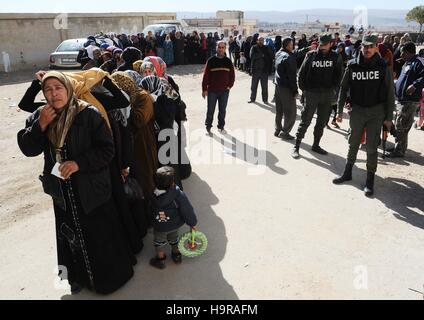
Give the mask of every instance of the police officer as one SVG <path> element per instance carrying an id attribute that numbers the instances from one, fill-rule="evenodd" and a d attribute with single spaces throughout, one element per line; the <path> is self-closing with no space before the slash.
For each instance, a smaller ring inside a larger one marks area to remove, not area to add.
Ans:
<path id="1" fill-rule="evenodd" d="M 340 89 L 338 103 L 338 114 L 337 121 L 342 123 L 343 108 L 348 98 L 352 109 L 350 117 L 350 124 L 351 132 L 349 138 L 349 149 L 347 157 L 347 162 L 343 174 L 332 181 L 337 184 L 352 180 L 352 168 L 356 160 L 357 154 L 361 141 L 361 136 L 365 128 L 366 130 L 367 140 L 366 144 L 367 152 L 367 177 L 364 189 L 365 195 L 369 196 L 373 195 L 374 189 L 374 178 L 377 167 L 377 148 L 380 141 L 380 137 L 381 129 L 383 124 L 390 130 L 392 123 L 394 104 L 394 84 L 391 70 L 380 56 L 376 45 L 378 37 L 376 34 L 365 35 L 362 44 L 362 49 L 358 57 L 349 61 L 343 77 Z"/>
<path id="2" fill-rule="evenodd" d="M 331 50 L 332 42 L 331 34 L 326 33 L 321 35 L 319 41 L 319 47 L 315 50 L 308 53 L 299 71 L 298 83 L 300 89 L 304 92 L 305 102 L 305 106 L 301 114 L 301 119 L 296 136 L 296 142 L 292 154 L 292 158 L 299 158 L 299 147 L 312 120 L 315 111 L 317 111 L 317 118 L 314 130 L 314 142 L 312 148 L 314 152 L 325 155 L 327 152 L 319 146 L 323 131 L 328 121 L 332 100 L 334 99 L 335 91 L 339 84 L 343 73 L 343 62 L 341 56 Z"/>

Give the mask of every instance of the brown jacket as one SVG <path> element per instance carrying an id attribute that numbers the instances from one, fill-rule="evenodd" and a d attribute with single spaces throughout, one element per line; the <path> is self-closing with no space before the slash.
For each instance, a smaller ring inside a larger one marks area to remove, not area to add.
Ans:
<path id="1" fill-rule="evenodd" d="M 130 120 L 134 139 L 133 164 L 130 170 L 143 189 L 145 197 L 148 199 L 152 197 L 155 187 L 154 176 L 158 166 L 156 139 L 154 129 L 154 116 L 153 101 L 150 95 L 145 91 L 140 90 L 137 97 L 132 105 Z"/>

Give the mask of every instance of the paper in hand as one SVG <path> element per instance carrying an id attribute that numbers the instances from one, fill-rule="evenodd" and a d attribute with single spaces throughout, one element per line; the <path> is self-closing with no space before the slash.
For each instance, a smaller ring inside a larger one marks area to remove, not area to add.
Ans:
<path id="1" fill-rule="evenodd" d="M 61 179 L 65 179 L 61 176 L 61 174 L 59 170 L 60 163 L 56 162 L 51 172 L 51 174 L 52 174 Z"/>

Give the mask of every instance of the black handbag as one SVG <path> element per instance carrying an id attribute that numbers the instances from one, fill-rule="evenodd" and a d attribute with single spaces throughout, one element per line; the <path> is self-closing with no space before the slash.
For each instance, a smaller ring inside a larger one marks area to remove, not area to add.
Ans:
<path id="1" fill-rule="evenodd" d="M 143 191 L 141 187 L 135 178 L 128 176 L 125 180 L 124 185 L 123 183 L 124 191 L 124 192 L 126 196 L 129 200 L 142 200 L 144 199 L 144 195 Z"/>

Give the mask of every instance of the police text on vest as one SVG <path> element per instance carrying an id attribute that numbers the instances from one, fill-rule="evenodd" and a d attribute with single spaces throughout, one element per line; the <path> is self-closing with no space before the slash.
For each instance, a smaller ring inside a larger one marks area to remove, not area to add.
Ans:
<path id="1" fill-rule="evenodd" d="M 352 80 L 378 80 L 380 79 L 380 75 L 379 71 L 368 71 L 366 72 L 362 71 L 360 72 L 352 72 Z"/>

